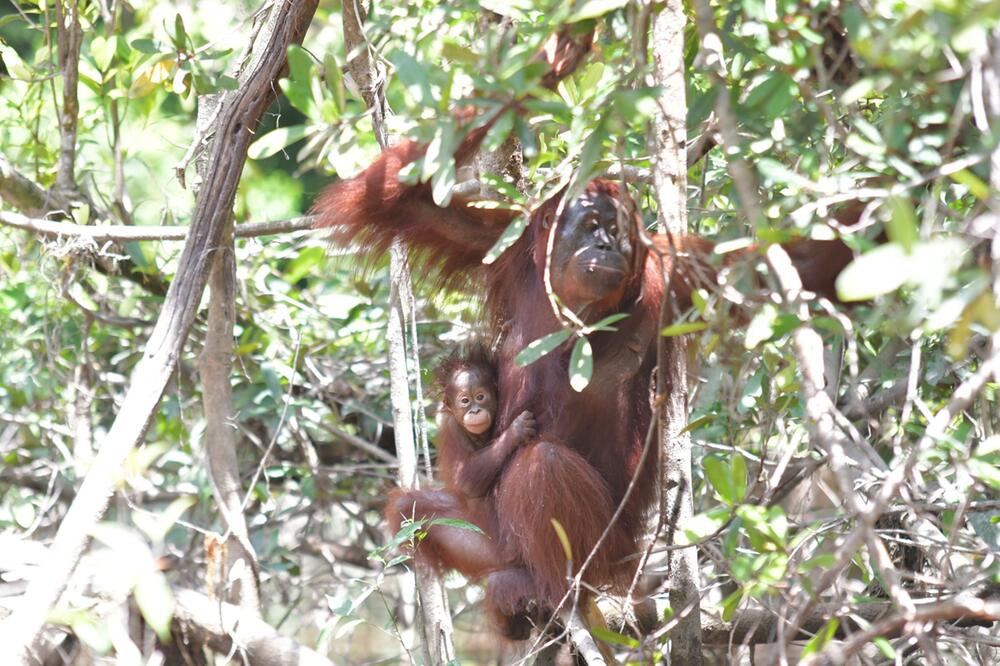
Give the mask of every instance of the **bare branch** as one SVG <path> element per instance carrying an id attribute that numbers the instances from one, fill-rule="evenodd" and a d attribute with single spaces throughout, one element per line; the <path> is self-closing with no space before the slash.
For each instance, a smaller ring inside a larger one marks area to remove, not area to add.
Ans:
<path id="1" fill-rule="evenodd" d="M 332 666 L 332 661 L 290 638 L 283 636 L 267 623 L 231 604 L 216 602 L 192 590 L 180 590 L 175 593 L 174 623 L 179 627 L 179 635 L 193 635 L 209 645 L 213 650 L 222 655 L 239 653 L 250 666 Z"/>
<path id="2" fill-rule="evenodd" d="M 79 107 L 77 92 L 79 77 L 79 61 L 83 35 L 78 14 L 78 3 L 74 0 L 58 0 L 54 5 L 57 34 L 58 58 L 63 81 L 62 90 L 62 107 L 60 111 L 60 152 L 57 166 L 56 189 L 65 192 L 75 192 L 77 188 L 74 175 Z M 64 14 L 66 7 L 70 14 Z"/>
<path id="3" fill-rule="evenodd" d="M 687 232 L 686 85 L 685 81 L 684 36 L 686 17 L 682 2 L 671 0 L 664 5 L 653 21 L 652 44 L 655 84 L 663 88 L 654 123 L 653 173 L 658 205 L 660 230 L 673 235 L 682 235 Z M 693 515 L 692 440 L 684 428 L 689 419 L 687 350 L 689 342 L 684 336 L 660 337 L 657 342 L 657 365 L 656 397 L 661 463 L 661 517 L 674 527 L 687 523 Z M 690 608 L 696 609 L 678 618 L 678 624 L 671 635 L 670 660 L 674 663 L 698 666 L 702 663 L 698 553 L 696 547 L 672 550 L 668 553 L 670 606 L 677 611 Z M 659 328 L 665 327 L 675 314 L 675 307 L 666 300 L 670 285 L 665 285 Z M 663 275 L 664 282 L 668 282 L 674 275 Z"/>
<path id="4" fill-rule="evenodd" d="M 62 237 L 73 238 L 77 237 L 93 239 L 97 243 L 107 242 L 142 241 L 186 241 L 191 227 L 177 225 L 171 226 L 146 226 L 110 225 L 92 226 L 27 217 L 16 213 L 0 211 L 0 224 L 33 232 L 41 236 L 55 238 Z M 250 238 L 312 229 L 314 219 L 311 215 L 284 220 L 250 223 L 235 226 L 233 234 L 237 238 Z M 2 173 L 2 158 L 0 158 L 0 173 Z"/>

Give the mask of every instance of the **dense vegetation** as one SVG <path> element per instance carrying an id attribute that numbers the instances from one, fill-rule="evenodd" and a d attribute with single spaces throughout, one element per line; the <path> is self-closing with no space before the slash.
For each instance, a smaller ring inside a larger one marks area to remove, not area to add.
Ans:
<path id="1" fill-rule="evenodd" d="M 660 542 L 699 543 L 705 654 L 742 660 L 749 634 L 727 623 L 757 610 L 785 658 L 860 653 L 873 663 L 922 658 L 927 663 L 994 663 L 996 553 L 1000 550 L 1000 236 L 998 216 L 1000 80 L 997 2 L 698 1 L 685 5 L 688 149 L 705 148 L 688 170 L 689 229 L 733 248 L 799 237 L 841 237 L 860 256 L 840 280 L 841 298 L 861 304 L 811 303 L 808 317 L 779 297 L 778 280 L 762 260 L 753 274 L 731 274 L 725 289 L 696 294 L 696 309 L 664 332 L 692 337 L 691 419 L 696 518 L 673 528 L 661 525 Z M 37 548 L 51 540 L 106 439 L 171 283 L 187 279 L 178 269 L 184 233 L 161 227 L 190 224 L 199 187 L 196 117 L 210 94 L 234 94 L 246 50 L 267 20 L 244 3 L 27 2 L 0 8 L 0 594 L 1 619 L 44 561 Z M 406 658 L 401 641 L 414 645 L 412 582 L 382 528 L 381 502 L 397 476 L 386 340 L 391 282 L 385 260 L 369 261 L 330 243 L 304 222 L 237 239 L 232 417 L 224 422 L 234 439 L 247 533 L 259 566 L 263 620 L 339 664 Z M 488 152 L 515 138 L 521 167 L 488 183 L 516 206 L 529 210 L 567 185 L 602 173 L 625 174 L 651 228 L 658 218 L 648 174 L 657 95 L 648 37 L 654 4 L 608 0 L 488 2 L 371 2 L 364 30 L 386 102 L 385 130 L 392 139 L 419 138 L 433 146 L 418 173 L 444 199 L 461 177 L 449 155 L 462 135 L 449 109 L 533 94 L 522 116 L 510 114 L 489 133 Z M 80 639 L 52 638 L 75 660 L 80 652 L 146 661 L 169 630 L 175 592 L 215 586 L 209 536 L 226 531 L 205 457 L 204 379 L 197 362 L 210 329 L 206 305 L 200 310 L 146 435 L 118 473 L 115 497 L 52 620 Z M 236 226 L 302 217 L 325 182 L 357 173 L 379 153 L 372 111 L 350 72 L 339 3 L 322 1 L 301 46 L 287 48 L 288 70 L 253 139 L 233 207 Z M 418 450 L 433 440 L 432 398 L 420 382 L 438 358 L 477 330 L 479 293 L 442 289 L 415 273 L 413 304 L 404 299 Z M 560 25 L 591 22 L 597 29 L 593 54 L 555 92 L 540 90 L 537 50 Z M 453 577 L 447 580 L 460 662 L 486 659 L 496 648 L 475 608 L 480 589 Z M 808 406 L 796 336 L 807 324 L 822 334 L 831 409 L 825 428 Z M 669 630 L 635 638 L 627 622 L 600 633 L 622 656 L 645 662 L 666 651 Z M 672 628 L 663 585 L 662 549 L 653 548 L 649 589 L 661 627 Z M 148 238 L 109 239 L 41 223 L 148 230 Z M 130 590 L 148 629 L 124 632 Z M 987 626 L 957 626 L 949 621 L 971 614 Z M 796 628 L 813 636 L 786 647 Z M 712 24 L 723 38 L 702 40 Z"/>

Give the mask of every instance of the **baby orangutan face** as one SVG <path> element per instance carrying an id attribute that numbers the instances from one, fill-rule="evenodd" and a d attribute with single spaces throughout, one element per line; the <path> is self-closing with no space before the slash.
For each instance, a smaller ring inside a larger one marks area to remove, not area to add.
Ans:
<path id="1" fill-rule="evenodd" d="M 445 394 L 445 407 L 469 434 L 482 435 L 488 433 L 492 425 L 497 405 L 496 392 L 491 379 L 487 374 L 475 367 L 460 369 L 452 377 Z"/>

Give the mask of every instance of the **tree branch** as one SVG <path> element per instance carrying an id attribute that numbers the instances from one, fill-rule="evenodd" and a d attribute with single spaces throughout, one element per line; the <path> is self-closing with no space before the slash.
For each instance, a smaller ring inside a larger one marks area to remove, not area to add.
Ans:
<path id="1" fill-rule="evenodd" d="M 205 643 L 219 654 L 226 655 L 240 654 L 250 666 L 332 666 L 332 661 L 290 638 L 283 636 L 262 620 L 232 604 L 216 602 L 203 595 L 191 590 L 180 590 L 175 592 L 174 622 L 178 629 L 177 635 L 191 635 Z"/>

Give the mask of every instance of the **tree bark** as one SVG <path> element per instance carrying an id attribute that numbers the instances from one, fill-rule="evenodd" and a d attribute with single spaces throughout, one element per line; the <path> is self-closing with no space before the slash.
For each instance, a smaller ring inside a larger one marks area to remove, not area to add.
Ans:
<path id="1" fill-rule="evenodd" d="M 175 592 L 176 601 L 174 623 L 176 628 L 175 635 L 191 636 L 196 644 L 203 643 L 219 654 L 239 655 L 232 663 L 242 663 L 251 666 L 332 666 L 332 661 L 290 638 L 281 635 L 276 630 L 253 614 L 245 613 L 240 607 L 226 603 L 220 603 L 192 590 L 180 590 Z"/>
<path id="2" fill-rule="evenodd" d="M 653 21 L 652 47 L 655 84 L 662 88 L 654 128 L 653 179 L 658 202 L 660 230 L 678 236 L 687 232 L 687 202 L 686 107 L 684 65 L 684 30 L 686 19 L 680 0 L 669 0 Z M 671 534 L 693 516 L 691 438 L 683 430 L 688 421 L 687 340 L 683 335 L 660 339 L 658 345 L 657 399 L 662 466 L 663 509 L 672 528 Z M 699 583 L 697 547 L 671 550 L 669 557 L 669 597 L 672 610 L 683 617 L 670 637 L 670 663 L 697 666 L 702 664 Z M 668 318 L 674 311 L 673 304 L 665 304 L 663 311 Z"/>

